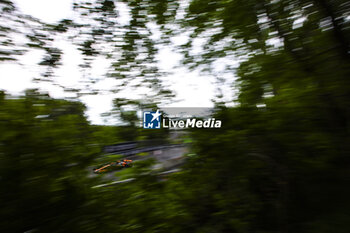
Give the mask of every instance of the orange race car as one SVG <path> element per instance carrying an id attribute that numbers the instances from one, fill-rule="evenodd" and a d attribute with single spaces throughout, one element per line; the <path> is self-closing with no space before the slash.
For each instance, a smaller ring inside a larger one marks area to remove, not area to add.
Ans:
<path id="1" fill-rule="evenodd" d="M 133 162 L 132 160 L 124 159 L 123 160 L 110 163 L 103 166 L 99 168 L 95 169 L 94 168 L 94 173 L 99 173 L 97 174 L 108 172 L 115 170 L 116 170 L 127 167 L 131 167 Z"/>

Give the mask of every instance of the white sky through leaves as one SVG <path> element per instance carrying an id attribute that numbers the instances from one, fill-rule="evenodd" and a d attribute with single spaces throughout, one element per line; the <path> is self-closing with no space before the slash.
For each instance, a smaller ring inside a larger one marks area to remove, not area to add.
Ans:
<path id="1" fill-rule="evenodd" d="M 181 58 L 180 54 L 172 52 L 170 47 L 162 47 L 159 51 L 157 58 L 160 68 L 164 70 L 173 72 L 173 74 L 163 78 L 176 95 L 173 102 L 166 107 L 209 107 L 213 105 L 211 101 L 216 94 L 215 77 L 202 76 L 196 71 L 191 72 L 182 67 L 178 67 L 178 62 Z M 52 97 L 56 98 L 73 97 L 68 95 L 60 88 L 49 83 L 33 83 L 32 79 L 39 76 L 42 72 L 37 65 L 44 54 L 40 51 L 36 52 L 28 53 L 20 59 L 21 66 L 15 63 L 10 63 L 0 64 L 0 70 L 2 78 L 0 80 L 0 87 L 8 91 L 12 94 L 19 94 L 26 88 L 40 87 L 40 89 L 48 91 Z M 80 100 L 88 106 L 87 114 L 90 121 L 94 124 L 110 124 L 114 121 L 104 122 L 100 114 L 111 110 L 112 104 L 112 99 L 118 96 L 107 91 L 118 83 L 117 81 L 104 76 L 111 62 L 99 56 L 92 64 L 91 75 L 98 78 L 94 88 L 102 91 L 97 95 L 88 95 L 80 97 Z M 47 23 L 54 23 L 64 18 L 74 19 L 74 13 L 72 9 L 72 0 L 14 0 L 15 4 L 22 13 L 31 15 Z M 61 40 L 54 45 L 63 50 L 62 64 L 55 72 L 55 81 L 63 86 L 70 87 L 76 87 L 83 78 L 81 71 L 78 66 L 82 60 L 82 56 L 75 46 L 68 41 Z M 127 12 L 122 12 L 119 22 L 125 24 L 128 20 Z M 185 38 L 181 36 L 172 40 L 175 43 L 181 43 Z M 228 92 L 232 88 L 228 86 L 220 88 Z M 136 96 L 122 96 L 129 98 L 138 98 Z M 124 92 L 130 93 L 129 89 Z"/>

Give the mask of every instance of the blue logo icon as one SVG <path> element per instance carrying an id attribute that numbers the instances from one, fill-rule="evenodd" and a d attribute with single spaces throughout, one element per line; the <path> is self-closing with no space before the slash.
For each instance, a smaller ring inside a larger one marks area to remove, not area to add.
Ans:
<path id="1" fill-rule="evenodd" d="M 158 109 L 156 112 L 143 112 L 143 128 L 148 129 L 160 129 L 161 127 L 161 114 Z"/>

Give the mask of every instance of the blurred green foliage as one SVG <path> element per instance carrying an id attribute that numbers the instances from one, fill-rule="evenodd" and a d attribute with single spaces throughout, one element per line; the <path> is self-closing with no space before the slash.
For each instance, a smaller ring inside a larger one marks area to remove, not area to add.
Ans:
<path id="1" fill-rule="evenodd" d="M 81 103 L 62 100 L 53 100 L 48 95 L 32 90 L 26 92 L 25 97 L 13 98 L 2 95 L 0 102 L 0 127 L 1 131 L 0 142 L 0 173 L 1 185 L 0 189 L 1 215 L 1 228 L 3 232 L 24 232 L 39 227 L 40 232 L 49 232 L 63 224 L 68 230 L 78 227 L 81 217 L 79 208 L 84 208 L 85 198 L 83 183 L 87 178 L 87 172 L 83 168 L 87 166 L 93 157 L 100 149 L 94 145 L 89 124 L 84 116 L 84 107 Z"/>
<path id="2" fill-rule="evenodd" d="M 143 132 L 137 128 L 135 114 L 119 109 L 128 124 L 125 129 L 91 126 L 84 117 L 84 106 L 80 103 L 53 99 L 34 91 L 28 91 L 24 97 L 13 99 L 1 92 L 0 99 L 0 181 L 0 227 L 3 232 L 196 232 L 254 232 L 258 233 L 283 232 L 301 232 L 310 233 L 329 232 L 346 233 L 350 231 L 350 187 L 350 145 L 349 20 L 350 4 L 344 0 L 287 0 L 283 1 L 233 0 L 193 0 L 179 8 L 178 1 L 135 1 L 125 1 L 130 10 L 131 19 L 123 38 L 124 42 L 115 46 L 122 51 L 121 59 L 116 59 L 111 76 L 125 77 L 129 68 L 148 68 L 142 73 L 146 83 L 150 83 L 161 89 L 155 76 L 159 74 L 151 65 L 145 65 L 137 56 L 138 49 L 145 48 L 144 61 L 152 63 L 156 52 L 154 42 L 148 39 L 149 31 L 141 33 L 149 21 L 158 23 L 163 33 L 160 43 L 169 43 L 172 36 L 185 31 L 191 33 L 188 42 L 178 47 L 184 58 L 183 63 L 193 68 L 212 68 L 219 58 L 233 59 L 236 55 L 245 57 L 237 69 L 228 65 L 225 72 L 234 72 L 238 75 L 237 86 L 239 93 L 236 107 L 228 108 L 222 103 L 217 103 L 215 117 L 223 121 L 223 128 L 193 130 L 190 136 L 193 156 L 189 156 L 181 172 L 161 178 L 151 168 L 155 161 L 147 160 L 135 163 L 135 167 L 122 173 L 122 178 L 135 177 L 131 182 L 91 189 L 103 181 L 98 178 L 88 178 L 88 167 L 104 143 L 149 137 L 153 136 L 153 131 Z M 112 40 L 119 37 L 111 32 L 116 23 L 112 21 L 117 17 L 114 1 L 99 1 L 75 5 L 84 17 L 99 16 L 93 19 L 101 24 L 91 29 L 96 40 L 107 40 L 106 35 L 113 35 Z M 60 51 L 47 48 L 48 55 L 42 65 L 59 66 Z M 83 53 L 87 56 L 95 56 L 92 40 L 81 43 Z M 196 54 L 191 52 L 197 39 L 204 39 L 203 50 Z M 70 21 L 63 21 L 54 29 L 63 32 L 73 25 Z M 4 13 L 11 14 L 13 6 L 9 1 L 1 1 Z M 35 35 L 33 47 L 46 40 L 41 36 Z M 2 60 L 12 60 L 12 54 L 2 53 Z M 183 18 L 176 16 L 176 12 L 182 10 Z M 157 131 L 160 138 L 168 132 Z M 10 28 L 0 28 L 3 34 Z"/>

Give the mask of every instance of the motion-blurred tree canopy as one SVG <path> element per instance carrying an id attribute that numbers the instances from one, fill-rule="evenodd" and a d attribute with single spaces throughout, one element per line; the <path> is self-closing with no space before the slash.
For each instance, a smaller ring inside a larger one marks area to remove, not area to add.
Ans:
<path id="1" fill-rule="evenodd" d="M 85 173 L 90 157 L 99 150 L 89 147 L 96 139 L 91 134 L 91 129 L 83 115 L 83 106 L 78 103 L 51 99 L 45 96 L 28 92 L 22 99 L 12 99 L 4 94 L 0 96 L 1 140 L 0 144 L 1 224 L 5 232 L 199 232 L 254 232 L 258 233 L 283 232 L 301 232 L 310 233 L 329 232 L 350 233 L 350 187 L 350 78 L 349 40 L 350 36 L 350 2 L 342 0 L 270 0 L 200 0 L 180 1 L 142 0 L 126 1 L 98 0 L 73 3 L 83 22 L 65 19 L 54 25 L 43 24 L 34 19 L 19 15 L 10 1 L 1 1 L 1 61 L 13 60 L 30 48 L 44 49 L 48 54 L 40 64 L 49 67 L 49 73 L 60 64 L 60 51 L 50 45 L 52 35 L 67 33 L 78 46 L 85 58 L 82 68 L 87 70 L 96 56 L 102 55 L 112 59 L 113 65 L 107 76 L 124 79 L 126 86 L 139 80 L 143 84 L 150 84 L 154 90 L 169 94 L 161 85 L 162 71 L 158 70 L 155 60 L 158 44 L 169 45 L 174 35 L 184 35 L 187 41 L 176 48 L 183 56 L 182 64 L 190 68 L 214 73 L 218 61 L 242 59 L 238 68 L 226 64 L 225 72 L 236 74 L 238 78 L 233 89 L 240 89 L 235 107 L 227 108 L 224 103 L 217 104 L 215 118 L 223 121 L 222 129 L 198 129 L 191 132 L 193 143 L 191 150 L 196 155 L 189 158 L 181 171 L 162 181 L 152 172 L 150 160 L 141 162 L 131 171 L 135 181 L 110 187 L 91 189 L 99 180 L 89 179 Z M 129 9 L 129 23 L 120 24 L 119 8 L 121 4 Z M 10 37 L 11 33 L 24 34 L 31 41 L 15 45 Z M 32 30 L 24 32 L 18 30 L 17 24 L 26 25 L 30 23 Z M 157 41 L 152 37 L 152 28 L 157 28 L 161 35 Z M 134 122 L 134 115 L 124 115 L 130 122 Z"/>

